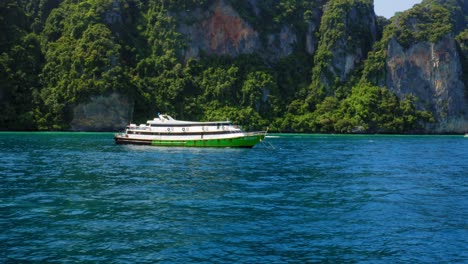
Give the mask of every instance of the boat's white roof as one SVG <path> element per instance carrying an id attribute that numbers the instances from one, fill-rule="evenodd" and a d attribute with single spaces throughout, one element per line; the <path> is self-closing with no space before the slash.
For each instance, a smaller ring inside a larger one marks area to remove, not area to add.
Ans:
<path id="1" fill-rule="evenodd" d="M 195 125 L 199 124 L 200 125 L 215 124 L 219 123 L 220 124 L 231 124 L 231 122 L 229 121 L 209 121 L 205 122 L 193 121 L 185 121 L 173 119 L 171 116 L 167 115 L 159 115 L 159 118 L 155 118 L 152 120 L 148 120 L 147 123 L 150 124 L 165 124 L 169 125 L 174 124 L 188 124 Z"/>

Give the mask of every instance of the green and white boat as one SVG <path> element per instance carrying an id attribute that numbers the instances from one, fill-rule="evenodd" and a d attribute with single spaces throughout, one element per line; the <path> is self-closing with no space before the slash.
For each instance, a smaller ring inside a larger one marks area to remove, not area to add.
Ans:
<path id="1" fill-rule="evenodd" d="M 249 132 L 244 132 L 239 127 L 234 125 L 229 121 L 203 122 L 199 122 L 175 120 L 170 115 L 159 115 L 152 120 L 148 120 L 146 124 L 131 124 L 126 127 L 123 133 L 114 134 L 115 144 L 137 144 L 142 145 L 165 146 L 198 147 L 236 147 L 251 148 L 264 139 L 266 135 L 267 131 Z"/>

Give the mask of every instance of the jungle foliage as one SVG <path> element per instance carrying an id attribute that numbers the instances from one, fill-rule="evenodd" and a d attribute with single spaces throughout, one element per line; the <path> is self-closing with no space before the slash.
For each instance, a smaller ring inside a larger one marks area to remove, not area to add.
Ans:
<path id="1" fill-rule="evenodd" d="M 421 124 L 434 121 L 430 113 L 416 109 L 414 96 L 399 98 L 380 84 L 379 79 L 384 78 L 385 45 L 393 35 L 405 46 L 420 40 L 435 41 L 451 30 L 450 11 L 436 3 L 429 6 L 419 6 L 395 18 L 391 23 L 380 18 L 377 29 L 384 36 L 376 43 L 365 43 L 372 51 L 368 54 L 366 63 L 351 74 L 346 82 L 334 79 L 330 66 L 333 46 L 344 38 L 352 49 L 364 40 L 349 32 L 343 19 L 351 4 L 362 4 L 361 12 L 371 12 L 372 0 L 339 0 L 321 1 L 275 0 L 261 1 L 253 8 L 244 0 L 234 6 L 242 17 L 259 31 L 266 32 L 275 30 L 285 23 L 293 24 L 300 31 L 304 31 L 316 13 L 311 12 L 327 2 L 320 27 L 315 34 L 318 41 L 318 49 L 314 55 L 307 54 L 300 43 L 291 55 L 274 62 L 269 61 L 256 54 L 241 55 L 235 58 L 202 54 L 196 59 L 184 59 L 182 53 L 187 44 L 177 29 L 177 21 L 170 14 L 174 12 L 188 12 L 198 7 L 207 8 L 213 0 L 131 0 L 127 1 L 99 0 L 76 1 L 72 0 L 2 0 L 0 4 L 0 130 L 68 130 L 73 107 L 89 100 L 93 96 L 116 91 L 135 100 L 134 122 L 143 122 L 158 112 L 167 112 L 179 119 L 211 120 L 228 118 L 251 129 L 263 129 L 269 126 L 271 131 L 290 132 L 356 133 L 397 133 L 418 131 Z M 327 87 L 323 87 L 321 75 L 333 80 Z M 464 32 L 459 41 L 466 40 Z"/>

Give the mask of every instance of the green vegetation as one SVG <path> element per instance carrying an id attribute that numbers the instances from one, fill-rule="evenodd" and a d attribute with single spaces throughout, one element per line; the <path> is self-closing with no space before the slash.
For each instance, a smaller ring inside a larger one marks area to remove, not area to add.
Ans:
<path id="1" fill-rule="evenodd" d="M 465 85 L 465 95 L 468 96 L 468 29 L 466 29 L 466 30 L 460 33 L 456 38 L 460 52 L 463 71 L 463 78 Z"/>
<path id="2" fill-rule="evenodd" d="M 399 43 L 405 47 L 408 47 L 413 44 L 420 41 L 425 41 L 436 42 L 453 30 L 449 10 L 442 6 L 437 4 L 421 4 L 415 6 L 413 9 L 401 14 L 395 18 L 395 22 L 389 30 L 395 35 Z"/>
<path id="3" fill-rule="evenodd" d="M 458 34 L 466 29 L 468 25 L 468 16 L 466 15 L 468 12 L 468 5 L 466 0 L 424 0 L 423 3 L 425 5 L 435 5 L 442 6 L 447 9 L 450 13 L 450 21 L 453 27 L 453 31 L 455 35 Z"/>
<path id="4" fill-rule="evenodd" d="M 184 38 L 177 30 L 178 25 L 172 13 L 207 9 L 215 0 L 116 1 L 112 0 L 36 0 L 28 1 L 2 0 L 0 4 L 0 130 L 68 130 L 74 106 L 90 100 L 92 96 L 117 92 L 131 98 L 135 103 L 133 122 L 144 122 L 158 112 L 166 112 L 180 119 L 211 120 L 228 118 L 251 129 L 264 129 L 269 125 L 270 131 L 293 132 L 357 133 L 397 133 L 418 131 L 422 123 L 434 121 L 430 113 L 415 108 L 416 97 L 400 99 L 382 85 L 385 75 L 386 44 L 394 35 L 405 48 L 419 41 L 437 41 L 452 30 L 451 11 L 436 3 L 422 4 L 394 18 L 392 22 L 372 20 L 373 0 L 361 0 L 300 1 L 294 0 L 242 1 L 233 5 L 244 20 L 261 33 L 260 39 L 264 42 L 270 32 L 278 32 L 287 23 L 303 37 L 310 23 L 321 23 L 314 36 L 317 40 L 315 55 L 305 53 L 305 39 L 300 39 L 292 54 L 277 61 L 269 61 L 257 54 L 241 55 L 235 58 L 202 54 L 196 59 L 185 59 L 183 52 L 187 47 Z M 348 55 L 359 56 L 353 71 L 347 72 L 336 66 L 338 61 Z M 466 30 L 457 37 L 466 57 Z M 368 26 L 373 23 L 382 26 L 374 31 Z M 321 18 L 319 8 L 326 5 Z"/>
<path id="5" fill-rule="evenodd" d="M 35 129 L 34 112 L 34 108 L 35 98 L 40 88 L 40 84 L 38 76 L 41 70 L 43 63 L 43 57 L 38 36 L 29 32 L 28 26 L 29 22 L 28 18 L 15 0 L 4 0 L 0 4 L 0 47 L 0 128 L 7 128 L 13 130 L 28 130 Z"/>
<path id="6" fill-rule="evenodd" d="M 356 57 L 360 57 L 359 53 L 366 54 L 371 50 L 372 44 L 375 37 L 371 29 L 372 23 L 372 15 L 373 1 L 355 0 L 351 1 L 347 0 L 333 0 L 328 2 L 321 20 L 321 25 L 318 33 L 320 37 L 319 45 L 314 60 L 314 66 L 312 70 L 312 81 L 308 100 L 309 104 L 317 104 L 327 96 L 336 95 L 341 99 L 349 94 L 350 89 L 346 89 L 339 92 L 339 88 L 343 86 L 350 74 L 346 72 L 344 64 L 347 56 Z M 337 67 L 337 64 L 342 64 L 342 67 Z"/>
<path id="7" fill-rule="evenodd" d="M 282 124 L 284 130 L 303 132 L 342 133 L 362 133 L 366 132 L 377 133 L 400 133 L 406 131 L 417 131 L 420 129 L 418 121 L 433 122 L 432 116 L 429 112 L 416 110 L 415 103 L 417 99 L 413 96 L 409 96 L 403 100 L 399 100 L 395 95 L 385 88 L 380 88 L 364 82 L 353 87 L 350 96 L 345 99 L 340 101 L 337 97 L 331 96 L 327 97 L 320 103 L 316 107 L 314 112 L 301 115 L 296 115 L 290 114 L 286 116 L 292 120 L 284 120 Z"/>

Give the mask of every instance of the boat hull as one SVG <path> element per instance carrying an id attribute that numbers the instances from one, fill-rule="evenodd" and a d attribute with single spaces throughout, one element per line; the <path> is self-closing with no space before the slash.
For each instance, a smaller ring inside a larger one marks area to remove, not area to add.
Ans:
<path id="1" fill-rule="evenodd" d="M 226 147 L 247 148 L 251 148 L 264 139 L 265 135 L 264 133 L 249 133 L 240 137 L 229 138 L 207 139 L 183 139 L 163 140 L 147 139 L 127 137 L 127 135 L 117 134 L 114 138 L 116 144 L 132 144 L 141 145 L 164 146 L 193 147 Z"/>

